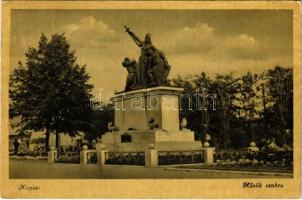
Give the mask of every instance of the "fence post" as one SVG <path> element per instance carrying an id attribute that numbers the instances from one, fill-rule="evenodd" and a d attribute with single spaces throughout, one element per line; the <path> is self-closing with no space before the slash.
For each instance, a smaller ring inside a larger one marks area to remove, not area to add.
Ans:
<path id="1" fill-rule="evenodd" d="M 82 165 L 87 164 L 87 157 L 88 147 L 89 146 L 85 145 L 81 148 L 83 149 L 80 151 L 80 164 Z"/>
<path id="2" fill-rule="evenodd" d="M 149 144 L 149 150 L 148 148 L 145 152 L 145 167 L 157 167 L 158 165 L 158 152 L 155 148 L 154 150 L 154 144 Z"/>
<path id="3" fill-rule="evenodd" d="M 50 151 L 48 153 L 48 163 L 50 164 L 54 163 L 57 158 L 57 149 L 56 151 L 55 147 L 51 146 L 50 149 Z"/>
<path id="4" fill-rule="evenodd" d="M 207 147 L 205 148 L 204 149 L 204 162 L 208 164 L 210 164 L 214 162 L 214 152 L 215 148 L 213 147 Z"/>
<path id="5" fill-rule="evenodd" d="M 108 151 L 106 150 L 106 146 L 103 144 L 98 144 L 96 145 L 97 155 L 97 163 L 100 167 L 104 167 L 106 159 L 106 154 Z"/>

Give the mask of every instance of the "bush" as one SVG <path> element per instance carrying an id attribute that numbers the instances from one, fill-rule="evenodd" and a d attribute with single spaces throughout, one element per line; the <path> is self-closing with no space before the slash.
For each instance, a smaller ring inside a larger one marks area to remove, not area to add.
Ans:
<path id="1" fill-rule="evenodd" d="M 227 165 L 229 164 L 242 166 L 246 166 L 261 165 L 265 166 L 286 167 L 292 167 L 293 157 L 293 152 L 291 151 L 266 151 L 254 152 L 245 150 L 233 151 L 219 151 L 215 152 L 214 156 L 214 160 L 216 161 L 218 165 Z"/>

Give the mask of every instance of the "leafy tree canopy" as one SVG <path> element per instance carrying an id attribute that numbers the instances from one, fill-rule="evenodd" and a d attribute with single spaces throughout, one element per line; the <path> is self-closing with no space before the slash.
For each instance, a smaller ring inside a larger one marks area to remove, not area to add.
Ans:
<path id="1" fill-rule="evenodd" d="M 10 86 L 9 90 L 10 106 L 10 118 L 17 116 L 21 118 L 20 122 L 16 125 L 21 126 L 25 129 L 52 131 L 58 133 L 67 133 L 71 135 L 75 135 L 81 131 L 86 130 L 89 125 L 87 115 L 91 114 L 91 109 L 89 105 L 89 101 L 92 96 L 90 93 L 93 86 L 88 84 L 89 76 L 85 70 L 85 66 L 79 66 L 76 62 L 75 52 L 70 50 L 70 46 L 64 34 L 55 34 L 49 39 L 42 34 L 37 48 L 29 48 L 25 54 L 26 58 L 26 64 L 19 62 L 19 64 L 10 77 Z"/>

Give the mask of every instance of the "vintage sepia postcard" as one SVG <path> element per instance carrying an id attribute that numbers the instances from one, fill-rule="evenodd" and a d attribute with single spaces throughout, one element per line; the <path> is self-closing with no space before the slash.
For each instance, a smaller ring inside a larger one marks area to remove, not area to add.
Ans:
<path id="1" fill-rule="evenodd" d="M 300 198 L 300 184 L 301 84 L 301 3 L 293 1 L 76 1 L 2 1 L 1 92 L 1 195 L 5 198 Z"/>

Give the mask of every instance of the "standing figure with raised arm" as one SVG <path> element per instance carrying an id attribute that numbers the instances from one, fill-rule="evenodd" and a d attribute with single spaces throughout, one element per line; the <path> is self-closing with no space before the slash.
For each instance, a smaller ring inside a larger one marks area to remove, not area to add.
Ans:
<path id="1" fill-rule="evenodd" d="M 154 58 L 154 55 L 156 50 L 154 46 L 152 45 L 151 36 L 148 32 L 147 35 L 146 33 L 145 40 L 143 41 L 131 31 L 130 31 L 129 27 L 126 27 L 125 25 L 126 31 L 131 37 L 137 45 L 137 46 L 141 48 L 141 55 L 139 59 L 139 63 L 140 67 L 139 72 L 140 70 L 139 78 L 138 78 L 140 83 L 142 86 L 146 86 L 148 82 L 148 77 L 147 73 L 150 68 L 152 68 L 152 62 Z"/>
<path id="2" fill-rule="evenodd" d="M 162 52 L 156 49 L 154 45 L 152 43 L 151 36 L 148 32 L 145 37 L 145 40 L 143 41 L 136 35 L 131 31 L 129 27 L 125 26 L 126 31 L 131 37 L 136 44 L 137 46 L 141 48 L 141 55 L 139 59 L 138 79 L 139 85 L 144 86 L 157 86 L 162 84 L 166 82 L 166 79 L 170 69 L 170 67 L 168 63 L 166 58 Z"/>

